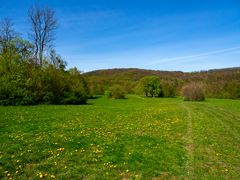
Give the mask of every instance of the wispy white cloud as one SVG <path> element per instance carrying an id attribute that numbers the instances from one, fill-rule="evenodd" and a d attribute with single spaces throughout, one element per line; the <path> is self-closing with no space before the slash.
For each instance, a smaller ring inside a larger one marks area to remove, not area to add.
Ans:
<path id="1" fill-rule="evenodd" d="M 152 65 L 157 65 L 161 63 L 168 63 L 175 62 L 180 63 L 186 62 L 193 61 L 198 58 L 205 58 L 211 56 L 222 54 L 225 54 L 231 52 L 240 52 L 240 46 L 236 46 L 236 47 L 227 48 L 223 49 L 219 49 L 214 51 L 211 51 L 203 53 L 196 54 L 184 56 L 176 57 L 164 58 L 150 62 L 149 64 Z"/>
<path id="2" fill-rule="evenodd" d="M 97 23 L 111 20 L 119 16 L 119 12 L 117 12 L 113 10 L 96 10 L 92 11 L 88 10 L 89 11 L 83 11 L 79 9 L 66 13 L 65 10 L 59 9 L 58 9 L 57 13 L 59 18 L 59 22 L 62 27 L 75 28 L 92 28 L 88 26 L 90 25 L 94 25 Z"/>

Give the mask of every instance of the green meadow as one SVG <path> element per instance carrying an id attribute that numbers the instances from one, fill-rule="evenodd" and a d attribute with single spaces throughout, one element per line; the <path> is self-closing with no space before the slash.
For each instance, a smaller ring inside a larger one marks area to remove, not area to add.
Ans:
<path id="1" fill-rule="evenodd" d="M 214 99 L 208 99 L 204 102 L 185 102 L 180 98 L 146 98 L 129 94 L 126 99 L 112 100 L 102 96 L 89 100 L 87 105 L 45 105 L 8 107 L 0 106 L 0 179 L 150 179 L 154 178 L 165 179 L 175 178 L 180 179 L 240 179 L 240 101 L 236 100 Z"/>

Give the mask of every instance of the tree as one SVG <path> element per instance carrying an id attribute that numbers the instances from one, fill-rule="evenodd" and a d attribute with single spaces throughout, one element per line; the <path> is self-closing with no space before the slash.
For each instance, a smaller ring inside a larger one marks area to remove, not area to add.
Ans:
<path id="1" fill-rule="evenodd" d="M 2 20 L 0 26 L 0 52 L 2 56 L 9 54 L 8 55 L 12 54 L 11 53 L 10 51 L 12 48 L 11 49 L 12 44 L 12 40 L 16 37 L 16 34 L 13 28 L 13 24 L 11 20 L 11 19 L 6 18 Z"/>
<path id="2" fill-rule="evenodd" d="M 13 62 L 19 59 L 19 55 L 17 52 L 16 42 L 15 42 L 17 38 L 17 34 L 14 30 L 12 21 L 11 20 L 11 19 L 6 18 L 2 20 L 0 26 L 0 57 L 1 61 L 0 64 L 2 71 L 3 69 L 6 70 L 8 73 L 10 70 Z"/>
<path id="3" fill-rule="evenodd" d="M 47 7 L 43 8 L 41 8 L 38 6 L 34 6 L 29 9 L 29 10 L 28 14 L 32 29 L 30 35 L 33 41 L 35 54 L 35 63 L 39 65 L 41 67 L 43 64 L 43 55 L 46 50 L 46 49 L 51 47 L 53 42 L 55 33 L 54 33 L 57 27 L 57 22 L 54 16 L 54 11 L 51 9 Z"/>
<path id="4" fill-rule="evenodd" d="M 175 97 L 177 94 L 176 90 L 177 86 L 177 80 L 167 79 L 163 79 L 165 80 L 161 80 L 162 89 L 163 91 L 163 96 L 166 97 Z"/>
<path id="5" fill-rule="evenodd" d="M 160 80 L 158 76 L 145 76 L 147 77 L 143 77 L 140 81 L 140 86 L 142 90 L 145 94 L 147 97 L 150 93 L 151 98 L 152 97 L 156 96 L 161 97 L 164 95 L 163 94 L 162 88 L 160 84 Z"/>
<path id="6" fill-rule="evenodd" d="M 54 49 L 51 49 L 50 54 L 50 64 L 51 64 L 58 69 L 60 69 L 64 70 L 66 68 L 67 64 L 67 62 L 63 60 L 61 56 L 59 54 L 58 55 Z"/>
<path id="7" fill-rule="evenodd" d="M 4 53 L 9 49 L 9 45 L 12 40 L 16 37 L 16 33 L 13 28 L 13 24 L 11 20 L 12 19 L 6 18 L 2 20 L 0 27 L 0 48 L 2 53 Z"/>
<path id="8" fill-rule="evenodd" d="M 33 56 L 33 45 L 28 41 L 19 37 L 18 37 L 13 40 L 13 43 L 15 47 L 17 52 L 21 58 L 21 61 L 28 61 L 26 62 L 32 61 L 34 57 Z"/>

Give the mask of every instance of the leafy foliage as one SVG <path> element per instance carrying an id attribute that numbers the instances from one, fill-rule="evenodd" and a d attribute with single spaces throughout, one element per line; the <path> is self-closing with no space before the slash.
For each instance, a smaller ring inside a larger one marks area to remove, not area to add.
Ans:
<path id="1" fill-rule="evenodd" d="M 163 94 L 164 97 L 176 97 L 177 95 L 177 90 L 178 82 L 175 80 L 167 79 L 163 79 L 165 80 L 161 80 L 161 82 Z"/>
<path id="2" fill-rule="evenodd" d="M 107 93 L 109 93 L 109 97 L 115 99 L 121 99 L 125 98 L 125 92 L 123 88 L 119 85 L 114 85 L 114 86 L 109 88 L 109 92 Z"/>
<path id="3" fill-rule="evenodd" d="M 54 50 L 51 51 L 50 58 L 44 57 L 43 66 L 37 66 L 33 59 L 34 54 L 31 43 L 16 36 L 10 34 L 8 38 L 4 33 L 0 33 L 0 38 L 0 105 L 33 105 L 41 103 L 48 104 L 83 104 L 87 102 L 89 94 L 87 83 L 83 77 L 77 69 L 70 69 L 69 71 L 65 71 L 66 63 Z M 4 29 L 0 32 L 4 31 Z"/>
<path id="4" fill-rule="evenodd" d="M 147 76 L 143 78 L 140 81 L 140 87 L 146 96 L 150 96 L 149 95 L 152 97 L 157 96 L 157 97 L 161 97 L 163 96 L 163 92 L 162 88 L 160 84 L 160 80 L 159 77 L 155 76 Z"/>

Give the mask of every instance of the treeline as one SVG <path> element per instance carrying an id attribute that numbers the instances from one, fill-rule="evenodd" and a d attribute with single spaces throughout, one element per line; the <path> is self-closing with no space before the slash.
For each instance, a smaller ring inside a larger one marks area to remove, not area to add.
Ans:
<path id="1" fill-rule="evenodd" d="M 214 70 L 186 73 L 178 71 L 159 71 L 138 69 L 134 69 L 116 69 L 102 70 L 89 72 L 84 74 L 89 84 L 89 89 L 92 94 L 103 94 L 111 87 L 117 84 L 121 86 L 126 93 L 140 94 L 148 96 L 169 97 L 173 97 L 182 95 L 185 86 L 189 85 L 194 84 L 198 87 L 201 87 L 201 91 L 203 92 L 206 97 L 219 98 L 223 98 L 240 99 L 240 68 L 233 68 Z M 153 85 L 154 80 L 159 85 Z M 146 89 L 150 89 L 148 93 L 146 93 Z M 155 88 L 157 90 L 150 90 Z"/>
<path id="2" fill-rule="evenodd" d="M 0 105 L 31 105 L 43 103 L 46 104 L 81 104 L 86 103 L 89 96 L 89 92 L 86 80 L 84 78 L 76 68 L 66 70 L 66 62 L 55 51 L 52 47 L 52 43 L 54 39 L 54 32 L 57 26 L 56 20 L 54 16 L 54 11 L 48 8 L 34 7 L 30 7 L 28 16 L 30 24 L 32 28 L 29 33 L 31 36 L 30 40 L 22 39 L 14 29 L 11 19 L 2 19 L 0 26 Z"/>

